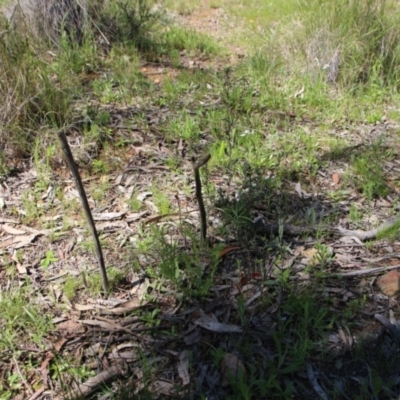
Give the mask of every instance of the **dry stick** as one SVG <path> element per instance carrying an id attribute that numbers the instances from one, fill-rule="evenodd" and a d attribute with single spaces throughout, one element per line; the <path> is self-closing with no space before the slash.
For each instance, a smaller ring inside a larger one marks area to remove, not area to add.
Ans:
<path id="1" fill-rule="evenodd" d="M 288 224 L 283 224 L 283 234 L 294 235 L 310 234 L 320 230 L 333 234 L 337 234 L 342 237 L 355 237 L 362 241 L 371 240 L 375 238 L 385 231 L 393 227 L 400 222 L 400 218 L 398 217 L 389 220 L 377 227 L 368 231 L 354 230 L 349 230 L 339 227 L 320 226 L 318 227 L 301 227 Z M 269 224 L 255 226 L 256 232 L 269 235 L 277 235 L 281 226 L 277 223 L 267 223 Z"/>
<path id="2" fill-rule="evenodd" d="M 15 364 L 18 374 L 20 378 L 32 396 L 34 393 L 32 387 L 30 386 L 22 374 L 17 361 L 15 357 L 16 356 L 13 356 L 13 360 Z"/>
<path id="3" fill-rule="evenodd" d="M 199 207 L 201 223 L 201 236 L 204 242 L 206 241 L 207 231 L 207 220 L 205 208 L 203 199 L 202 194 L 202 188 L 199 170 L 202 166 L 206 165 L 209 160 L 210 160 L 211 156 L 210 154 L 205 155 L 200 161 L 193 165 L 194 175 L 195 175 L 196 195 L 197 200 Z"/>
<path id="4" fill-rule="evenodd" d="M 75 181 L 86 217 L 95 245 L 95 249 L 97 257 L 102 280 L 102 284 L 104 293 L 107 294 L 108 292 L 108 282 L 104 259 L 100 243 L 90 208 L 88 202 L 87 198 L 78 169 L 75 162 L 63 129 L 58 132 L 58 137 L 61 143 L 62 148 L 68 163 L 70 169 Z"/>
<path id="5" fill-rule="evenodd" d="M 86 398 L 100 387 L 100 386 L 105 384 L 121 375 L 125 375 L 127 371 L 125 363 L 119 363 L 103 371 L 97 375 L 88 379 L 85 383 L 83 383 L 75 390 L 67 395 L 68 400 L 69 399 Z"/>
<path id="6" fill-rule="evenodd" d="M 183 227 L 182 213 L 180 199 L 178 194 L 176 194 L 175 197 L 177 201 L 178 205 L 179 213 L 179 220 L 181 232 L 182 236 L 183 236 L 185 248 L 187 248 L 187 242 L 185 233 Z"/>
<path id="7" fill-rule="evenodd" d="M 377 320 L 387 329 L 392 336 L 393 339 L 399 344 L 400 344 L 400 332 L 397 327 L 397 326 L 391 323 L 388 319 L 383 316 L 379 314 L 375 314 L 374 317 Z"/>
<path id="8" fill-rule="evenodd" d="M 372 229 L 368 231 L 354 230 L 347 230 L 340 227 L 336 228 L 336 232 L 337 232 L 343 236 L 352 236 L 356 237 L 362 241 L 370 240 L 375 238 L 385 231 L 385 230 L 389 230 L 399 224 L 399 217 L 395 218 L 392 218 L 382 224 L 376 228 Z"/>
<path id="9" fill-rule="evenodd" d="M 397 264 L 397 265 L 385 267 L 378 267 L 361 270 L 347 272 L 341 273 L 337 273 L 329 274 L 328 277 L 336 277 L 341 278 L 354 277 L 368 275 L 375 275 L 384 272 L 400 268 L 400 264 Z"/>

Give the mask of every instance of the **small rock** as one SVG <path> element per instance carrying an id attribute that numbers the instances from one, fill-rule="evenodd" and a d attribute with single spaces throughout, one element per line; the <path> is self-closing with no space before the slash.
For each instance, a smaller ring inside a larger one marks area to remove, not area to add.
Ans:
<path id="1" fill-rule="evenodd" d="M 85 328 L 82 323 L 72 320 L 68 320 L 62 322 L 57 325 L 57 329 L 59 333 L 60 332 L 62 336 L 66 337 L 66 336 L 74 334 L 81 333 L 83 334 L 85 332 Z"/>
<path id="2" fill-rule="evenodd" d="M 233 380 L 237 380 L 241 378 L 246 378 L 246 370 L 244 364 L 238 357 L 238 356 L 232 353 L 226 353 L 221 361 L 222 377 L 222 384 L 221 382 L 222 387 L 227 387 Z"/>
<path id="3" fill-rule="evenodd" d="M 359 283 L 359 287 L 362 288 L 368 287 L 369 283 L 370 282 L 366 279 L 364 278 L 363 277 Z"/>
<path id="4" fill-rule="evenodd" d="M 383 249 L 388 253 L 393 253 L 393 248 L 390 246 L 385 246 Z"/>
<path id="5" fill-rule="evenodd" d="M 400 275 L 399 271 L 393 270 L 380 277 L 376 282 L 378 287 L 382 293 L 388 296 L 392 296 L 396 294 L 400 289 Z"/>

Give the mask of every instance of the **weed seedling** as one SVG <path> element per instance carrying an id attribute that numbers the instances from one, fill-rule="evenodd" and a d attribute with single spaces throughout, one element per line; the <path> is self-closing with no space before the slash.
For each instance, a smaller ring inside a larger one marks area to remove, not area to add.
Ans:
<path id="1" fill-rule="evenodd" d="M 107 174 L 109 169 L 106 163 L 102 160 L 100 160 L 96 159 L 92 161 L 92 168 L 94 173 Z"/>
<path id="2" fill-rule="evenodd" d="M 46 250 L 45 258 L 41 260 L 41 266 L 45 268 L 46 269 L 53 263 L 58 261 L 58 260 L 55 256 L 52 250 L 48 250 L 47 252 Z"/>
<path id="3" fill-rule="evenodd" d="M 77 290 L 82 284 L 81 280 L 75 277 L 69 276 L 65 279 L 63 286 L 63 291 L 66 297 L 70 300 L 71 300 L 76 296 L 77 292 Z"/>
<path id="4" fill-rule="evenodd" d="M 149 326 L 151 326 L 151 327 L 160 325 L 161 320 L 158 318 L 157 317 L 161 310 L 156 308 L 150 312 L 144 313 L 138 318 Z"/>
<path id="5" fill-rule="evenodd" d="M 353 203 L 350 207 L 349 214 L 349 218 L 355 223 L 357 223 L 361 221 L 361 216 L 362 216 L 360 211 Z"/>
<path id="6" fill-rule="evenodd" d="M 171 208 L 171 204 L 166 193 L 160 190 L 155 186 L 154 186 L 152 190 L 154 203 L 157 207 L 161 215 L 166 215 L 166 214 L 170 213 Z"/>
<path id="7" fill-rule="evenodd" d="M 316 255 L 316 259 L 322 270 L 323 270 L 333 262 L 335 258 L 330 248 L 324 244 L 317 243 L 316 242 L 315 247 L 317 251 Z"/>

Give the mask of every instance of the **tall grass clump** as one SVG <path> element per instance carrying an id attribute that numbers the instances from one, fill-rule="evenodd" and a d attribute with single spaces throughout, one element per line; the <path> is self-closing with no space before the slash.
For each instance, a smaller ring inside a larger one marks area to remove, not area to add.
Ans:
<path id="1" fill-rule="evenodd" d="M 400 7 L 395 1 L 375 0 L 313 0 L 292 5 L 292 12 L 275 25 L 268 35 L 266 47 L 269 54 L 275 56 L 279 54 L 288 70 L 289 76 L 306 77 L 314 81 L 322 79 L 329 84 L 333 84 L 348 90 L 356 90 L 373 86 L 398 88 L 400 81 Z"/>
<path id="2" fill-rule="evenodd" d="M 6 155 L 29 154 L 37 137 L 43 132 L 69 124 L 80 115 L 73 115 L 73 102 L 81 97 L 84 90 L 83 83 L 85 73 L 94 71 L 102 66 L 104 51 L 107 53 L 113 46 L 126 45 L 134 47 L 139 51 L 146 51 L 152 48 L 153 35 L 152 30 L 160 17 L 153 0 L 126 0 L 119 2 L 112 2 L 104 0 L 27 0 L 21 3 L 17 1 L 9 3 L 8 8 L 0 6 L 0 98 L 4 101 L 0 102 L 0 149 L 6 149 Z"/>
<path id="3" fill-rule="evenodd" d="M 38 131 L 40 126 L 47 125 L 61 126 L 67 121 L 70 110 L 70 97 L 68 88 L 71 84 L 71 76 L 67 83 L 60 80 L 51 66 L 50 57 L 45 55 L 44 48 L 23 29 L 13 30 L 6 18 L 1 18 L 0 23 L 0 87 L 0 97 L 2 101 L 0 105 L 0 145 L 3 149 L 8 148 L 24 153 L 29 151 Z"/>
<path id="4" fill-rule="evenodd" d="M 345 0 L 333 1 L 323 0 L 316 2 L 316 6 L 305 21 L 305 34 L 311 39 L 303 45 L 309 60 L 317 60 L 327 73 L 328 79 L 333 82 L 338 81 L 348 87 L 359 85 L 378 84 L 399 86 L 400 50 L 400 15 L 395 4 L 391 4 L 383 0 Z"/>
<path id="5" fill-rule="evenodd" d="M 306 71 L 312 75 L 323 76 L 328 82 L 338 84 L 350 89 L 354 89 L 371 85 L 390 86 L 398 87 L 400 80 L 399 72 L 400 62 L 400 9 L 395 3 L 382 0 L 315 0 L 307 4 L 302 3 L 299 12 L 300 18 L 295 31 L 295 55 L 302 54 L 306 61 Z"/>
<path id="6" fill-rule="evenodd" d="M 109 44 L 115 43 L 132 44 L 140 51 L 147 52 L 156 50 L 157 46 L 157 42 L 155 34 L 163 14 L 160 7 L 157 6 L 156 0 L 126 0 L 119 2 L 113 2 L 102 0 L 90 0 L 88 6 L 89 23 L 94 34 L 101 35 L 102 39 Z"/>

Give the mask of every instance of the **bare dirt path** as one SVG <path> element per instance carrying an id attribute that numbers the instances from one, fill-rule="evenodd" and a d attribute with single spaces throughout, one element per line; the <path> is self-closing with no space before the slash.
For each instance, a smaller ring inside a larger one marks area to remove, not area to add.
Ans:
<path id="1" fill-rule="evenodd" d="M 233 15 L 229 15 L 222 7 L 214 7 L 209 0 L 202 0 L 199 5 L 196 6 L 192 12 L 187 15 L 175 15 L 176 20 L 182 25 L 188 28 L 192 28 L 201 33 L 208 35 L 217 41 L 227 52 L 230 63 L 237 61 L 238 58 L 242 58 L 248 54 L 247 49 L 237 44 L 235 38 L 239 32 L 241 33 L 245 28 L 245 24 Z"/>

